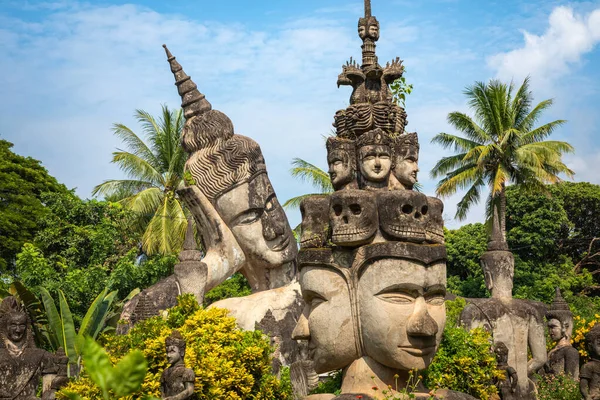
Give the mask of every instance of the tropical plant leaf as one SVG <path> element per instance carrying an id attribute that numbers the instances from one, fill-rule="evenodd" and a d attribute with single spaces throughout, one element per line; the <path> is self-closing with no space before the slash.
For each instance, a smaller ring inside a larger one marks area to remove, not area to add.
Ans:
<path id="1" fill-rule="evenodd" d="M 105 350 L 91 338 L 86 338 L 83 350 L 83 354 L 84 364 L 88 374 L 93 381 L 99 386 L 102 391 L 105 400 L 109 400 L 109 384 L 114 378 L 114 369 Z"/>
<path id="2" fill-rule="evenodd" d="M 39 288 L 43 304 L 47 315 L 49 331 L 50 335 L 49 335 L 52 346 L 55 351 L 64 346 L 64 337 L 61 318 L 54 301 L 49 292 L 43 287 Z"/>
<path id="3" fill-rule="evenodd" d="M 117 396 L 122 397 L 130 395 L 139 389 L 144 380 L 147 370 L 147 362 L 141 351 L 137 350 L 134 350 L 121 359 L 114 368 L 110 385 L 111 388 Z"/>
<path id="4" fill-rule="evenodd" d="M 90 306 L 87 311 L 82 321 L 78 332 L 76 346 L 77 353 L 80 354 L 84 344 L 84 338 L 88 336 L 92 336 L 95 329 L 94 323 L 99 312 L 100 305 L 102 304 L 106 295 L 108 291 L 108 288 L 105 288 L 95 299 Z"/>
<path id="5" fill-rule="evenodd" d="M 74 324 L 71 312 L 63 292 L 59 290 L 58 292 L 59 296 L 59 301 L 60 315 L 62 324 L 63 348 L 65 351 L 66 355 L 69 359 L 70 364 L 75 365 L 78 361 L 78 354 L 76 350 L 76 342 L 77 338 Z"/>
<path id="6" fill-rule="evenodd" d="M 100 305 L 92 325 L 93 330 L 91 335 L 93 339 L 97 338 L 99 334 L 105 327 L 107 318 L 114 300 L 118 293 L 118 291 L 116 290 L 106 295 Z"/>

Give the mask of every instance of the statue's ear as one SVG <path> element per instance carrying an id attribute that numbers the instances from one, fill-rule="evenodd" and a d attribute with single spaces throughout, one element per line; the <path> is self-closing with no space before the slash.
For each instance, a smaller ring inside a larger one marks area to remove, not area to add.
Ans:
<path id="1" fill-rule="evenodd" d="M 494 284 L 491 272 L 486 268 L 482 268 L 484 269 L 484 278 L 486 286 L 487 289 L 491 292 L 494 286 Z"/>

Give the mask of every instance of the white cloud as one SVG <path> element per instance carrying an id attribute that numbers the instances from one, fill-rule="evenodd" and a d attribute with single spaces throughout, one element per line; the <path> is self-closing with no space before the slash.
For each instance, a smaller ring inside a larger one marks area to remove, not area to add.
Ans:
<path id="1" fill-rule="evenodd" d="M 504 53 L 497 54 L 488 58 L 488 65 L 495 70 L 498 78 L 505 80 L 515 79 L 517 81 L 522 80 L 525 76 L 530 75 L 540 84 L 549 82 L 569 72 L 572 65 L 579 63 L 583 55 L 590 52 L 600 40 L 600 9 L 595 10 L 586 15 L 575 14 L 572 8 L 561 6 L 555 8 L 550 15 L 546 32 L 539 36 L 523 30 L 524 42 L 523 47 Z"/>

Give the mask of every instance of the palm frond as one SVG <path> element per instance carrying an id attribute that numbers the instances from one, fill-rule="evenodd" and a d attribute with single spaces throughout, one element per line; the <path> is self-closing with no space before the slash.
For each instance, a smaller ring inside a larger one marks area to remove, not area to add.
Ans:
<path id="1" fill-rule="evenodd" d="M 184 211 L 179 201 L 171 196 L 164 196 L 162 204 L 156 211 L 143 235 L 142 244 L 144 251 L 149 255 L 158 253 L 163 254 L 174 254 L 180 251 L 183 245 L 184 237 L 188 222 Z"/>
<path id="2" fill-rule="evenodd" d="M 322 193 L 329 193 L 333 191 L 329 174 L 318 167 L 306 161 L 299 158 L 293 158 L 292 163 L 293 168 L 289 170 L 293 177 L 298 178 L 311 184 Z"/>
<path id="3" fill-rule="evenodd" d="M 467 153 L 462 153 L 456 155 L 445 157 L 439 160 L 430 172 L 430 178 L 436 178 L 445 175 L 450 171 L 456 168 L 461 167 L 465 165 L 464 159 Z"/>
<path id="4" fill-rule="evenodd" d="M 455 214 L 455 218 L 459 220 L 464 220 L 466 217 L 468 211 L 472 206 L 480 201 L 481 188 L 484 184 L 483 178 L 477 178 L 469 189 L 462 198 L 457 205 L 457 209 Z"/>
<path id="5" fill-rule="evenodd" d="M 105 197 L 113 197 L 112 201 L 118 201 L 154 186 L 151 182 L 136 180 L 107 180 L 93 188 L 92 195 L 95 196 L 100 195 Z"/>
<path id="6" fill-rule="evenodd" d="M 445 133 L 441 132 L 432 138 L 431 142 L 434 143 L 439 144 L 445 148 L 449 148 L 453 147 L 454 151 L 467 152 L 471 149 L 480 145 L 480 143 L 467 139 L 458 136 Z"/>
<path id="7" fill-rule="evenodd" d="M 283 208 L 288 209 L 294 209 L 299 208 L 301 202 L 306 198 L 320 194 L 318 193 L 312 193 L 310 194 L 305 194 L 288 199 L 283 205 Z"/>
<path id="8" fill-rule="evenodd" d="M 465 134 L 471 140 L 479 144 L 483 144 L 490 139 L 488 134 L 474 121 L 467 115 L 463 113 L 459 112 L 453 112 L 448 114 L 447 120 L 449 124 L 459 131 Z"/>
<path id="9" fill-rule="evenodd" d="M 145 160 L 136 155 L 126 151 L 113 152 L 113 158 L 112 162 L 118 165 L 119 167 L 127 176 L 141 180 L 151 182 L 156 186 L 164 186 L 163 177 L 161 173 Z"/>

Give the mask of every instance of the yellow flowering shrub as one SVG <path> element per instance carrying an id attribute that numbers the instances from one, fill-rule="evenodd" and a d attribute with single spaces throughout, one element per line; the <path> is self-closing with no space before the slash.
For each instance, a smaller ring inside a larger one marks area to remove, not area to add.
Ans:
<path id="1" fill-rule="evenodd" d="M 165 339 L 177 328 L 187 343 L 185 359 L 186 366 L 194 369 L 196 375 L 195 384 L 196 399 L 247 399 L 266 400 L 279 399 L 286 400 L 292 398 L 288 385 L 283 385 L 271 373 L 271 349 L 268 339 L 259 331 L 243 331 L 238 328 L 234 318 L 228 316 L 227 311 L 222 309 L 201 309 L 192 295 L 184 295 L 179 298 L 179 305 L 170 310 L 166 318 L 154 317 L 138 324 L 126 335 L 113 335 L 103 338 L 105 347 L 113 362 L 119 359 L 133 349 L 138 349 L 142 351 L 148 363 L 148 371 L 140 391 L 126 399 L 139 399 L 149 396 L 160 397 L 160 378 L 167 365 L 165 349 Z M 100 391 L 84 373 L 81 378 L 71 383 L 60 392 L 57 398 L 66 399 L 64 392 L 74 392 L 86 399 L 94 400 L 102 398 Z"/>
<path id="2" fill-rule="evenodd" d="M 574 317 L 574 326 L 573 335 L 571 341 L 572 345 L 578 350 L 583 362 L 588 362 L 589 356 L 585 342 L 585 336 L 598 321 L 600 321 L 600 314 L 595 314 L 593 319 L 588 321 L 584 318 L 577 316 Z"/>

